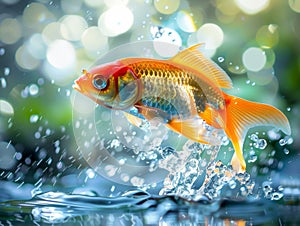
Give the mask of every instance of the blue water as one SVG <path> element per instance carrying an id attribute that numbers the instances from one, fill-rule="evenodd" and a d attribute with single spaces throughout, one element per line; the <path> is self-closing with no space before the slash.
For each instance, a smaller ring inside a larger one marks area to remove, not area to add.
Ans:
<path id="1" fill-rule="evenodd" d="M 223 199 L 211 201 L 207 200 L 192 201 L 176 196 L 162 196 L 150 195 L 148 192 L 137 189 L 125 192 L 117 196 L 107 197 L 99 196 L 92 192 L 86 195 L 78 194 L 69 194 L 58 192 L 48 192 L 39 194 L 32 198 L 27 200 L 7 201 L 0 203 L 0 223 L 3 225 L 21 225 L 25 223 L 31 225 L 46 225 L 50 224 L 69 225 L 299 225 L 300 221 L 300 194 L 296 195 L 286 195 L 285 198 L 279 201 L 272 201 L 267 199 L 249 200 L 233 200 Z"/>

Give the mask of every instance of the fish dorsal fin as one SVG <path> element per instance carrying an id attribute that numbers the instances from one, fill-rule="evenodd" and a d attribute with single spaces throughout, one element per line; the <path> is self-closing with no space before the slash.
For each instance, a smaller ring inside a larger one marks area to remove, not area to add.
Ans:
<path id="1" fill-rule="evenodd" d="M 178 63 L 194 69 L 200 72 L 209 79 L 217 85 L 218 87 L 227 89 L 231 89 L 232 87 L 232 81 L 223 69 L 222 69 L 215 63 L 205 57 L 198 49 L 198 48 L 204 44 L 200 43 L 190 47 L 180 52 L 173 57 L 168 60 L 169 61 Z"/>

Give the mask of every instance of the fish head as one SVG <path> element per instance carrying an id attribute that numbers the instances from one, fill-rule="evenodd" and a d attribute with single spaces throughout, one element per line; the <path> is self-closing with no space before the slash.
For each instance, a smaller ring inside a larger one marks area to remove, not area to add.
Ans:
<path id="1" fill-rule="evenodd" d="M 92 68 L 90 71 L 84 70 L 82 71 L 83 75 L 76 80 L 73 85 L 74 89 L 90 98 L 98 104 L 108 108 L 115 109 L 120 109 L 122 110 L 131 107 L 137 100 L 139 89 L 138 80 L 134 73 L 125 65 L 117 61 Z"/>

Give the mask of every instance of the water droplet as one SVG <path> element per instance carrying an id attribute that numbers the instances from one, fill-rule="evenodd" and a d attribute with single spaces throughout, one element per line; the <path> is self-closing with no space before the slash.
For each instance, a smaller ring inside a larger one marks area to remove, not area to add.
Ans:
<path id="1" fill-rule="evenodd" d="M 292 137 L 289 137 L 287 140 L 287 144 L 289 145 L 293 143 L 293 141 L 294 141 Z"/>
<path id="2" fill-rule="evenodd" d="M 279 141 L 279 145 L 282 146 L 286 145 L 287 141 L 287 140 L 283 138 L 284 139 L 280 139 Z"/>
<path id="3" fill-rule="evenodd" d="M 62 161 L 59 161 L 56 165 L 57 169 L 62 169 L 64 165 Z"/>
<path id="4" fill-rule="evenodd" d="M 39 91 L 39 87 L 35 84 L 31 84 L 28 89 L 29 90 L 29 94 L 32 96 L 36 96 L 37 95 Z"/>
<path id="5" fill-rule="evenodd" d="M 286 155 L 288 155 L 290 151 L 288 150 L 290 149 L 284 148 L 283 151 Z"/>
<path id="6" fill-rule="evenodd" d="M 254 146 L 257 148 L 262 149 L 262 150 L 266 148 L 267 144 L 266 140 L 264 139 L 259 139 L 255 144 Z"/>
<path id="7" fill-rule="evenodd" d="M 40 85 L 43 85 L 44 83 L 44 79 L 43 78 L 39 78 L 37 82 L 39 86 Z"/>
<path id="8" fill-rule="evenodd" d="M 258 158 L 256 155 L 250 155 L 250 157 L 248 161 L 250 163 L 256 162 Z"/>
<path id="9" fill-rule="evenodd" d="M 279 192 L 274 192 L 272 195 L 271 200 L 280 200 L 283 196 L 283 194 Z"/>
<path id="10" fill-rule="evenodd" d="M 95 177 L 95 172 L 91 169 L 87 169 L 86 171 L 86 175 L 89 176 L 87 177 L 91 179 Z"/>
<path id="11" fill-rule="evenodd" d="M 31 193 L 32 197 L 36 197 L 35 196 L 42 193 L 42 191 L 40 187 L 41 186 L 39 186 L 35 187 L 32 191 L 31 189 Z"/>
<path id="12" fill-rule="evenodd" d="M 36 132 L 34 135 L 35 138 L 38 139 L 42 136 L 41 135 L 40 132 Z"/>
<path id="13" fill-rule="evenodd" d="M 116 191 L 115 190 L 115 186 L 113 185 L 110 190 L 112 192 Z"/>
<path id="14" fill-rule="evenodd" d="M 4 70 L 4 75 L 7 76 L 10 74 L 10 68 L 9 67 L 5 67 Z"/>
<path id="15" fill-rule="evenodd" d="M 3 56 L 5 53 L 5 49 L 4 48 L 0 48 L 0 56 Z"/>
<path id="16" fill-rule="evenodd" d="M 4 78 L 0 78 L 1 87 L 4 88 L 6 88 L 7 84 L 6 79 Z"/>
<path id="17" fill-rule="evenodd" d="M 29 120 L 31 124 L 32 123 L 36 123 L 39 119 L 39 115 L 35 114 L 34 114 L 32 115 L 31 115 Z"/>
<path id="18" fill-rule="evenodd" d="M 236 188 L 236 184 L 235 180 L 230 180 L 228 184 L 231 189 L 232 189 Z"/>
<path id="19" fill-rule="evenodd" d="M 225 58 L 224 60 L 224 57 L 218 57 L 218 62 L 220 62 L 220 63 L 224 62 Z"/>
<path id="20" fill-rule="evenodd" d="M 259 138 L 258 137 L 256 134 L 251 134 L 250 139 L 255 142 L 257 142 Z"/>

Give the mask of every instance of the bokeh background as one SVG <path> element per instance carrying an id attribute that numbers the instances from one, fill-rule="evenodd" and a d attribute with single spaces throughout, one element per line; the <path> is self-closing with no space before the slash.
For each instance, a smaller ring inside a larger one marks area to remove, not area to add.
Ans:
<path id="1" fill-rule="evenodd" d="M 96 175 L 79 155 L 72 128 L 72 102 L 74 95 L 71 85 L 84 68 L 88 68 L 99 58 L 111 49 L 122 44 L 140 41 L 155 40 L 163 41 L 185 47 L 201 42 L 205 43 L 205 54 L 221 66 L 233 78 L 234 88 L 231 93 L 247 99 L 272 104 L 284 112 L 289 117 L 293 135 L 282 140 L 274 131 L 259 134 L 267 139 L 269 148 L 262 150 L 257 147 L 251 147 L 253 156 L 246 155 L 256 174 L 267 174 L 269 168 L 283 169 L 285 165 L 287 175 L 295 175 L 298 169 L 300 144 L 300 100 L 300 0 L 213 0 L 209 1 L 189 0 L 50 0 L 27 1 L 23 0 L 0 0 L 0 180 L 14 182 L 21 186 L 27 183 L 37 185 L 47 182 L 53 186 L 63 181 L 59 178 L 64 178 L 69 182 L 73 180 L 65 176 L 80 171 L 75 178 L 79 184 Z M 296 176 L 291 177 L 300 183 Z M 157 50 L 161 57 L 165 56 Z"/>

